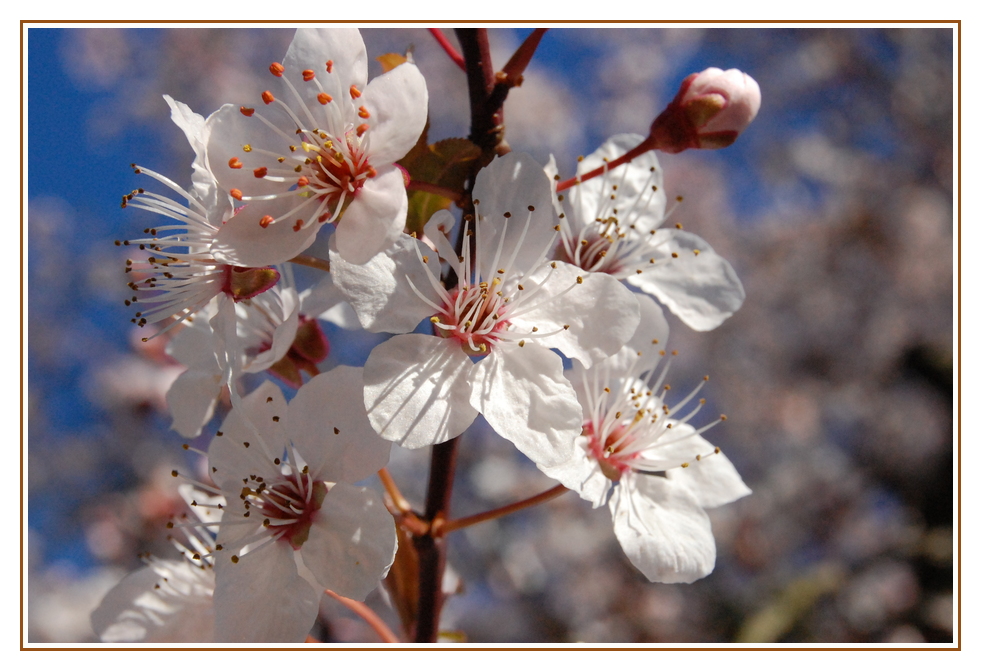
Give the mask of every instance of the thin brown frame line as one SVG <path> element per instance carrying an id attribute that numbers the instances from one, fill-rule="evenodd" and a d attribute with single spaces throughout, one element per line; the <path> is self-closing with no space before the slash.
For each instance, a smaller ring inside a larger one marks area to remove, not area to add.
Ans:
<path id="1" fill-rule="evenodd" d="M 702 24 L 809 25 L 813 24 L 850 25 L 950 25 L 957 35 L 957 187 L 957 351 L 958 355 L 957 404 L 957 538 L 962 540 L 962 421 L 962 381 L 961 377 L 962 341 L 962 248 L 962 75 L 961 20 L 792 20 L 730 20 L 721 22 L 702 19 L 698 20 L 625 21 L 613 20 L 571 20 L 542 22 L 509 20 L 483 21 L 419 20 L 392 21 L 374 20 L 345 20 L 328 22 L 308 20 L 237 20 L 233 21 L 209 20 L 162 21 L 158 20 L 26 20 L 21 20 L 20 61 L 20 100 L 21 104 L 20 135 L 21 170 L 20 175 L 20 259 L 20 317 L 21 339 L 19 350 L 20 358 L 20 472 L 22 485 L 24 476 L 24 327 L 25 251 L 26 205 L 24 195 L 25 164 L 24 127 L 25 30 L 34 25 L 136 24 L 141 25 L 289 25 L 323 23 L 406 25 L 449 25 L 470 24 L 493 25 L 527 25 L 537 23 L 555 25 L 600 24 L 628 24 L 650 26 L 670 24 Z M 21 531 L 20 538 L 20 651 L 121 651 L 144 650 L 150 651 L 243 650 L 271 651 L 276 650 L 301 651 L 321 648 L 356 651 L 390 650 L 475 651 L 605 651 L 609 650 L 640 651 L 647 650 L 682 651 L 962 651 L 962 543 L 958 544 L 958 562 L 957 647 L 713 647 L 642 647 L 616 646 L 597 648 L 576 647 L 572 644 L 558 644 L 554 647 L 515 648 L 501 647 L 404 647 L 398 646 L 354 647 L 326 644 L 303 647 L 250 648 L 222 647 L 105 647 L 95 644 L 91 647 L 31 647 L 23 645 L 25 620 L 24 553 L 25 534 L 24 515 L 25 498 L 22 491 L 20 506 Z"/>
<path id="2" fill-rule="evenodd" d="M 677 24 L 780 24 L 789 26 L 799 24 L 868 25 L 916 24 L 920 25 L 935 24 L 955 24 L 959 27 L 963 20 L 943 20 L 935 19 L 915 20 L 911 19 L 875 20 L 809 20 L 749 19 L 721 21 L 702 19 L 667 19 L 652 21 L 603 19 L 599 20 L 550 20 L 546 21 L 506 20 L 477 21 L 471 20 L 409 20 L 401 21 L 344 19 L 346 20 L 324 21 L 306 19 L 294 20 L 266 20 L 250 19 L 228 20 L 155 20 L 140 19 L 136 20 L 115 19 L 99 20 L 54 20 L 50 19 L 38 20 L 26 20 L 21 20 L 21 25 L 28 24 L 156 24 L 176 25 L 181 24 L 212 25 L 247 24 L 280 25 L 315 24 L 336 24 L 423 25 L 555 25 L 578 24 L 603 25 L 619 24 L 648 25 Z"/>
<path id="3" fill-rule="evenodd" d="M 645 647 L 624 647 L 613 645 L 606 647 L 579 647 L 574 644 L 558 644 L 553 647 L 448 647 L 435 644 L 418 644 L 412 648 L 399 645 L 371 647 L 351 647 L 344 644 L 311 644 L 307 647 L 155 647 L 67 647 L 21 648 L 21 651 L 97 652 L 116 651 L 174 651 L 178 652 L 197 651 L 303 651 L 326 650 L 371 652 L 376 651 L 410 652 L 415 651 L 436 651 L 459 652 L 463 651 L 574 652 L 644 651 L 683 652 L 796 652 L 900 652 L 904 651 L 941 652 L 959 652 L 960 648 L 937 647 L 933 648 L 916 647 L 906 648 L 887 647 L 867 648 L 816 647 L 662 647 L 655 644 Z"/>

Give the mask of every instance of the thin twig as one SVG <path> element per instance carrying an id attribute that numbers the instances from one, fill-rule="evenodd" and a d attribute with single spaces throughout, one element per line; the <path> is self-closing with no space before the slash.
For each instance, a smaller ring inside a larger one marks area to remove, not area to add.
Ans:
<path id="1" fill-rule="evenodd" d="M 305 254 L 300 254 L 288 260 L 291 261 L 290 262 L 322 270 L 326 272 L 330 272 L 330 266 L 329 261 L 321 258 Z"/>
<path id="2" fill-rule="evenodd" d="M 613 170 L 621 165 L 630 161 L 642 154 L 652 150 L 657 149 L 657 143 L 649 137 L 640 144 L 623 155 L 612 161 L 606 162 L 598 168 L 590 171 L 583 175 L 567 179 L 560 182 L 556 185 L 556 192 L 560 192 L 578 184 Z"/>
<path id="3" fill-rule="evenodd" d="M 467 517 L 446 521 L 434 526 L 433 534 L 442 535 L 486 521 L 504 516 L 532 506 L 540 504 L 555 498 L 569 490 L 561 484 L 535 496 L 495 509 Z"/>
<path id="4" fill-rule="evenodd" d="M 370 608 L 365 604 L 359 601 L 346 597 L 344 597 L 331 590 L 326 589 L 324 593 L 333 598 L 349 609 L 364 620 L 376 633 L 383 642 L 388 643 L 397 643 L 401 642 L 379 616 Z"/>
<path id="5" fill-rule="evenodd" d="M 411 511 L 411 506 L 401 493 L 394 480 L 386 467 L 379 470 L 378 475 L 393 503 L 399 511 L 404 513 Z"/>
<path id="6" fill-rule="evenodd" d="M 465 71 L 466 67 L 463 57 L 457 51 L 439 28 L 429 28 L 429 31 L 451 59 L 462 69 Z"/>
<path id="7" fill-rule="evenodd" d="M 411 505 L 401 493 L 392 477 L 385 467 L 378 472 L 379 477 L 383 484 L 392 505 L 387 506 L 399 525 L 414 536 L 429 535 L 431 528 L 430 522 L 422 519 L 411 509 Z"/>

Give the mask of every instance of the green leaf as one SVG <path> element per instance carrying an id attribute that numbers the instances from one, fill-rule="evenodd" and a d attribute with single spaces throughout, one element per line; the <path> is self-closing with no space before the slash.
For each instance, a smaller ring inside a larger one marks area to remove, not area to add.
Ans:
<path id="1" fill-rule="evenodd" d="M 432 144 L 419 143 L 406 156 L 400 164 L 410 173 L 412 180 L 425 182 L 449 189 L 462 192 L 473 163 L 479 159 L 481 154 L 480 148 L 465 138 L 448 138 Z"/>
<path id="2" fill-rule="evenodd" d="M 437 211 L 449 208 L 453 201 L 445 197 L 423 191 L 411 190 L 408 196 L 408 206 L 406 228 L 408 232 L 422 235 L 424 226 Z"/>
<path id="3" fill-rule="evenodd" d="M 432 144 L 427 144 L 428 125 L 415 146 L 399 163 L 409 173 L 411 180 L 430 184 L 462 194 L 467 179 L 472 169 L 474 162 L 480 160 L 481 150 L 474 144 L 465 138 L 448 138 Z M 424 226 L 432 215 L 440 209 L 448 209 L 454 200 L 449 197 L 410 188 L 408 212 L 406 227 L 408 231 L 421 234 Z"/>

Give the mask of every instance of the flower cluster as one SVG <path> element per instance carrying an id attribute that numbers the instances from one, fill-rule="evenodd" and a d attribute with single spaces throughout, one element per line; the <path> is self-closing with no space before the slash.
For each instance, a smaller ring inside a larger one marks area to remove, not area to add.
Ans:
<path id="1" fill-rule="evenodd" d="M 146 557 L 147 567 L 120 582 L 91 618 L 103 641 L 304 641 L 316 621 L 321 594 L 362 601 L 396 565 L 420 572 L 416 587 L 390 593 L 407 613 L 406 634 L 421 636 L 423 609 L 438 614 L 441 590 L 428 602 L 422 585 L 440 585 L 442 534 L 465 523 L 446 519 L 445 504 L 427 502 L 427 513 L 413 512 L 385 471 L 392 443 L 409 450 L 439 445 L 443 455 L 479 416 L 545 473 L 596 506 L 609 503 L 617 538 L 632 563 L 653 582 L 690 582 L 712 572 L 716 550 L 706 510 L 750 493 L 730 461 L 701 435 L 723 418 L 697 427 L 692 421 L 705 399 L 692 403 L 704 382 L 679 402 L 669 401 L 666 307 L 696 331 L 716 328 L 739 308 L 746 294 L 731 265 L 695 234 L 665 224 L 670 214 L 655 147 L 671 152 L 730 144 L 756 113 L 760 93 L 751 79 L 710 71 L 689 78 L 648 136 L 617 134 L 580 162 L 576 178 L 567 182 L 526 153 L 499 148 L 479 162 L 480 147 L 459 138 L 438 151 L 421 140 L 428 117 L 427 83 L 409 57 L 388 58 L 385 73 L 367 82 L 367 55 L 357 29 L 299 29 L 282 62 L 269 65 L 270 86 L 252 101 L 225 105 L 206 119 L 166 97 L 195 154 L 191 189 L 137 166 L 188 203 L 140 189 L 124 196 L 123 204 L 163 215 L 172 221 L 118 244 L 139 248 L 127 264 L 138 326 L 154 325 L 170 356 L 186 367 L 167 394 L 175 431 L 187 438 L 199 437 L 216 415 L 224 415 L 205 453 L 206 472 L 182 487 L 196 517 L 175 521 L 189 539 L 180 562 Z M 374 347 L 361 368 L 333 365 L 322 321 L 392 336 Z M 515 86 L 541 35 L 509 61 L 506 81 Z M 301 290 L 294 275 L 294 263 L 330 271 L 321 282 Z M 436 447 L 429 498 L 452 482 L 452 464 L 438 474 Z M 306 254 L 327 223 L 331 233 L 327 260 Z M 455 195 L 442 207 L 418 200 L 409 201 L 421 192 Z M 387 498 L 360 483 L 379 473 Z M 448 182 L 423 184 L 436 173 Z"/>

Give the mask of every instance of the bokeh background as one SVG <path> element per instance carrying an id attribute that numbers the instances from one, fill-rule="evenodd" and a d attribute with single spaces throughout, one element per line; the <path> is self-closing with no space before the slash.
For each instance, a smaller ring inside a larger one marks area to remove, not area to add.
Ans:
<path id="1" fill-rule="evenodd" d="M 731 149 L 662 157 L 669 195 L 685 196 L 673 217 L 710 242 L 736 269 L 748 293 L 743 309 L 712 333 L 695 333 L 672 318 L 673 386 L 684 391 L 707 373 L 709 407 L 730 417 L 706 436 L 725 450 L 755 494 L 711 513 L 719 554 L 715 573 L 692 585 L 651 585 L 627 562 L 614 538 L 607 508 L 594 510 L 570 494 L 536 508 L 452 535 L 449 560 L 460 591 L 447 602 L 442 626 L 458 640 L 540 642 L 944 642 L 953 638 L 952 232 L 952 29 L 564 29 L 548 31 L 520 89 L 513 90 L 504 112 L 508 141 L 544 162 L 553 153 L 564 175 L 613 132 L 645 132 L 684 76 L 709 66 L 738 67 L 756 78 L 764 92 L 760 116 Z M 165 540 L 167 518 L 182 510 L 170 469 L 189 465 L 178 434 L 171 432 L 163 394 L 180 369 L 163 354 L 161 341 L 141 345 L 124 306 L 123 252 L 111 243 L 153 224 L 149 213 L 119 209 L 120 195 L 151 183 L 128 168 L 135 161 L 188 183 L 191 154 L 161 95 L 167 93 L 203 114 L 265 87 L 268 63 L 282 58 L 292 29 L 33 29 L 28 30 L 29 219 L 28 230 L 28 641 L 41 642 L 93 641 L 87 614 L 124 574 L 139 567 L 138 552 L 177 557 Z M 553 484 L 512 447 L 478 423 L 464 438 L 453 501 L 455 515 L 471 514 L 537 493 Z M 364 29 L 369 57 L 411 49 L 430 90 L 431 141 L 468 134 L 465 79 L 424 29 Z M 324 641 L 376 640 L 358 619 L 325 601 L 316 634 Z M 409 498 L 421 505 L 428 455 L 394 448 L 391 470 Z M 326 326 L 333 350 L 325 366 L 362 363 L 378 338 Z M 493 29 L 494 64 L 500 68 L 529 29 Z M 381 594 L 368 602 L 395 625 Z"/>

